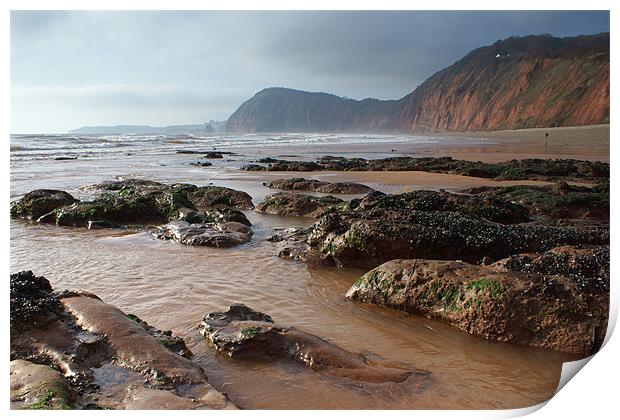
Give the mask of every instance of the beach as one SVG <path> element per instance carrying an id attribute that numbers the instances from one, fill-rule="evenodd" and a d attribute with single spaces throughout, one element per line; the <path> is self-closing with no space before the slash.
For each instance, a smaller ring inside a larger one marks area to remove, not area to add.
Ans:
<path id="1" fill-rule="evenodd" d="M 159 327 L 184 337 L 197 362 L 207 372 L 210 383 L 241 408 L 347 408 L 454 409 L 475 408 L 498 409 L 531 406 L 550 399 L 558 385 L 562 364 L 576 357 L 566 353 L 480 339 L 438 320 L 343 299 L 345 292 L 366 270 L 354 268 L 314 267 L 277 257 L 274 245 L 266 240 L 282 228 L 312 225 L 312 218 L 275 216 L 244 209 L 255 233 L 250 242 L 231 249 L 196 247 L 158 240 L 141 230 L 91 230 L 39 224 L 11 219 L 11 273 L 26 269 L 47 277 L 56 289 L 82 289 L 97 294 L 102 299 Z M 504 180 L 418 171 L 387 171 L 249 172 L 239 167 L 266 157 L 295 160 L 314 160 L 326 155 L 372 159 L 396 156 L 431 157 L 450 156 L 454 158 L 494 163 L 515 159 L 543 158 L 587 160 L 609 162 L 609 125 L 585 127 L 538 129 L 483 133 L 448 133 L 414 136 L 380 136 L 332 135 L 327 141 L 321 134 L 265 135 L 240 140 L 233 135 L 216 135 L 205 138 L 81 138 L 81 146 L 73 140 L 12 137 L 11 156 L 11 200 L 17 199 L 30 190 L 45 188 L 64 190 L 81 199 L 89 199 L 89 193 L 79 187 L 120 177 L 148 179 L 160 182 L 223 186 L 247 192 L 255 205 L 273 192 L 262 183 L 279 178 L 303 177 L 333 182 L 359 182 L 386 193 L 420 190 L 445 190 L 456 192 L 476 186 L 553 185 L 549 180 Z M 255 363 L 227 358 L 208 346 L 198 331 L 199 321 L 209 312 L 223 309 L 238 302 L 271 315 L 277 322 L 301 328 L 333 342 L 348 351 L 367 354 L 379 360 L 397 361 L 434 372 L 431 386 L 424 387 L 406 383 L 357 386 L 317 377 L 313 373 L 281 363 Z M 184 154 L 177 151 L 201 151 L 215 149 L 233 154 L 210 160 L 212 167 L 196 167 L 189 164 L 203 159 L 200 154 Z M 335 195 L 348 200 L 362 195 Z M 586 181 L 573 181 L 574 185 L 592 185 Z M 67 155 L 76 160 L 54 160 Z"/>

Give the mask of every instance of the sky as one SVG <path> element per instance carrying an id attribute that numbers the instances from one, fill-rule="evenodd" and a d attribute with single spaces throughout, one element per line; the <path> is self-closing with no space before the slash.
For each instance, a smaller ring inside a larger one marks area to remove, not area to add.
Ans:
<path id="1" fill-rule="evenodd" d="M 272 12 L 216 11 L 155 12 L 143 11 L 11 11 L 11 133 L 62 133 L 74 128 L 93 125 L 139 124 L 158 126 L 199 123 L 227 119 L 239 105 L 263 88 L 277 86 L 332 93 L 356 99 L 368 98 L 395 99 L 403 97 L 435 72 L 453 63 L 473 49 L 513 35 L 545 34 L 571 36 L 609 31 L 609 13 L 581 11 L 431 12 L 414 11 L 324 12 L 318 11 Z"/>

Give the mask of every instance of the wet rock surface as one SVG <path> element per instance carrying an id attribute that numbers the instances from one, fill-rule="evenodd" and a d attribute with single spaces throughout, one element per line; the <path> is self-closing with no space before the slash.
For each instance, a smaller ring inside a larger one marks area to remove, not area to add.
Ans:
<path id="1" fill-rule="evenodd" d="M 596 185 L 591 188 L 587 187 L 570 185 L 563 181 L 552 186 L 519 186 L 497 187 L 481 187 L 468 189 L 462 192 L 471 194 L 478 199 L 496 198 L 517 203 L 528 209 L 532 214 L 545 216 L 557 219 L 561 218 L 568 219 L 583 218 L 608 222 L 610 209 L 609 192 L 609 181 Z"/>
<path id="2" fill-rule="evenodd" d="M 264 201 L 257 205 L 256 210 L 264 213 L 288 216 L 318 217 L 324 213 L 328 208 L 344 203 L 341 199 L 331 196 L 313 196 L 304 194 L 292 193 L 276 193 L 265 197 Z"/>
<path id="3" fill-rule="evenodd" d="M 189 223 L 181 220 L 168 223 L 162 227 L 154 234 L 158 239 L 171 240 L 188 245 L 218 247 L 223 248 L 237 246 L 248 242 L 251 240 L 253 233 L 252 229 L 242 223 L 236 222 L 211 223 L 207 224 L 201 223 Z"/>
<path id="4" fill-rule="evenodd" d="M 596 244 L 605 245 L 609 243 L 609 230 L 607 226 L 585 227 L 571 225 L 561 226 L 532 223 L 504 224 L 489 219 L 496 219 L 505 222 L 518 222 L 520 218 L 527 218 L 527 213 L 522 207 L 499 201 L 488 202 L 466 198 L 459 198 L 426 192 L 418 192 L 396 195 L 382 195 L 374 193 L 359 201 L 353 200 L 345 206 L 326 213 L 313 226 L 308 236 L 309 252 L 314 260 L 332 261 L 340 266 L 371 268 L 393 259 L 427 259 L 460 260 L 477 264 L 485 257 L 493 261 L 518 253 L 544 251 L 562 245 Z"/>
<path id="5" fill-rule="evenodd" d="M 49 366 L 29 362 L 25 360 L 18 359 L 10 361 L 10 396 L 12 409 L 72 409 L 73 398 L 63 375 L 58 371 Z"/>
<path id="6" fill-rule="evenodd" d="M 27 194 L 21 199 L 11 203 L 12 217 L 26 217 L 34 219 L 41 223 L 53 223 L 64 226 L 89 226 L 95 222 L 95 228 L 116 227 L 127 225 L 140 226 L 164 223 L 179 218 L 179 210 L 183 208 L 198 210 L 213 208 L 252 209 L 253 205 L 250 197 L 247 193 L 223 187 L 209 186 L 199 187 L 189 184 L 176 184 L 168 185 L 148 180 L 129 179 L 125 180 L 107 182 L 84 187 L 85 191 L 100 192 L 92 201 L 78 201 L 63 191 L 39 190 Z"/>
<path id="7" fill-rule="evenodd" d="M 312 191 L 331 194 L 365 194 L 374 191 L 372 188 L 362 184 L 350 182 L 344 182 L 334 183 L 312 179 L 298 178 L 292 178 L 290 179 L 280 179 L 262 183 L 269 188 L 284 190 L 291 190 Z"/>
<path id="8" fill-rule="evenodd" d="M 63 191 L 44 189 L 32 191 L 23 196 L 20 200 L 11 203 L 10 212 L 12 217 L 21 217 L 35 220 L 59 207 L 69 205 L 77 201 L 72 195 Z"/>
<path id="9" fill-rule="evenodd" d="M 268 240 L 276 246 L 276 255 L 282 258 L 287 259 L 301 261 L 307 261 L 308 257 L 308 245 L 306 241 L 309 230 L 304 228 L 296 227 L 290 227 L 292 228 L 283 229 L 271 236 Z"/>
<path id="10" fill-rule="evenodd" d="M 346 295 L 349 299 L 377 304 L 446 321 L 471 334 L 489 339 L 551 349 L 585 356 L 595 353 L 602 344 L 606 332 L 609 307 L 609 270 L 608 247 L 591 247 L 585 248 L 563 247 L 539 254 L 514 256 L 489 266 L 474 265 L 463 262 L 414 259 L 389 261 L 365 274 L 350 288 Z"/>
<path id="11" fill-rule="evenodd" d="M 184 208 L 180 210 L 180 219 L 158 227 L 152 234 L 158 239 L 171 240 L 188 245 L 218 247 L 232 247 L 249 242 L 253 235 L 250 222 L 242 212 L 234 209 L 214 209 L 201 212 L 190 209 Z"/>
<path id="12" fill-rule="evenodd" d="M 370 361 L 360 354 L 349 352 L 319 337 L 297 329 L 276 324 L 269 315 L 254 310 L 242 304 L 234 304 L 226 311 L 207 314 L 201 324 L 201 332 L 218 350 L 232 357 L 238 358 L 272 360 L 276 359 L 292 360 L 320 373 L 358 382 L 381 383 L 394 382 L 399 383 L 410 379 L 427 380 L 430 372 L 399 365 Z"/>
<path id="13" fill-rule="evenodd" d="M 249 171 L 420 171 L 440 173 L 445 173 L 501 180 L 513 180 L 536 179 L 542 180 L 565 179 L 609 179 L 609 163 L 586 161 L 568 159 L 533 159 L 513 160 L 497 163 L 489 163 L 459 160 L 448 157 L 435 158 L 431 157 L 418 158 L 402 156 L 370 160 L 359 158 L 350 158 L 325 156 L 316 162 L 280 160 L 270 158 L 259 161 L 268 165 L 252 164 L 240 168 Z"/>
<path id="14" fill-rule="evenodd" d="M 180 337 L 173 336 L 171 332 L 158 330 L 133 315 L 127 315 L 114 306 L 104 303 L 94 295 L 83 292 L 53 292 L 47 281 L 43 281 L 28 271 L 11 276 L 12 290 L 19 289 L 12 284 L 17 281 L 23 284 L 29 279 L 29 286 L 32 303 L 27 307 L 36 307 L 42 296 L 54 297 L 55 305 L 46 323 L 26 321 L 11 328 L 12 390 L 12 401 L 16 408 L 152 408 L 184 409 L 195 408 L 235 408 L 227 399 L 210 385 L 202 368 L 188 359 L 191 354 Z M 27 369 L 37 375 L 31 380 L 20 371 Z M 19 315 L 11 305 L 11 319 Z M 46 370 L 50 365 L 57 374 Z M 12 292 L 11 301 L 18 297 Z M 21 298 L 26 300 L 25 294 L 21 293 Z"/>

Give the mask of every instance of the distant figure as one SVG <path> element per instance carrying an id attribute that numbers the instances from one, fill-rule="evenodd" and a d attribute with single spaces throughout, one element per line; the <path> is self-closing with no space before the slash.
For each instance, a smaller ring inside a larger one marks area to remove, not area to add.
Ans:
<path id="1" fill-rule="evenodd" d="M 549 133 L 545 133 L 545 137 L 548 138 L 549 137 Z"/>

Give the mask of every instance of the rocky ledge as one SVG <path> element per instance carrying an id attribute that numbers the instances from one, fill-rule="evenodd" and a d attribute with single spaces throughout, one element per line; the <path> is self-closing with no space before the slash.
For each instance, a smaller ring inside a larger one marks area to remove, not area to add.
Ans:
<path id="1" fill-rule="evenodd" d="M 329 208 L 344 203 L 341 199 L 331 196 L 313 196 L 304 194 L 292 193 L 276 193 L 268 196 L 261 203 L 257 205 L 256 210 L 263 213 L 274 214 L 288 216 L 319 217 Z"/>
<path id="2" fill-rule="evenodd" d="M 391 194 L 372 193 L 360 200 L 355 200 L 326 212 L 311 228 L 307 240 L 312 260 L 320 260 L 342 266 L 371 268 L 393 259 L 426 259 L 459 260 L 476 264 L 483 260 L 495 261 L 517 253 L 545 251 L 558 246 L 588 244 L 609 245 L 609 229 L 607 225 L 593 226 L 580 226 L 571 224 L 564 226 L 542 223 L 522 223 L 533 218 L 523 206 L 493 197 L 481 198 L 453 194 L 442 192 L 418 191 L 413 193 Z"/>
<path id="3" fill-rule="evenodd" d="M 609 194 L 609 180 L 591 187 L 570 185 L 564 182 L 560 182 L 550 186 L 525 186 L 521 185 L 502 187 L 481 187 L 466 189 L 463 193 L 472 194 L 478 199 L 486 200 L 496 198 L 516 203 L 525 207 L 533 214 L 549 217 L 555 219 L 588 219 L 608 222 L 610 209 Z"/>
<path id="4" fill-rule="evenodd" d="M 293 327 L 287 327 L 276 324 L 269 315 L 254 310 L 242 304 L 233 304 L 227 311 L 208 313 L 201 324 L 201 332 L 219 351 L 236 358 L 278 360 L 292 360 L 320 373 L 358 382 L 381 383 L 394 382 L 398 383 L 413 379 L 417 381 L 428 380 L 430 372 L 401 365 L 372 361 L 361 354 L 349 352 L 319 337 Z"/>
<path id="5" fill-rule="evenodd" d="M 85 292 L 54 292 L 48 280 L 27 271 L 10 275 L 11 361 L 11 407 L 27 409 L 85 408 L 152 409 L 235 408 L 226 397 L 210 385 L 202 368 L 190 360 L 191 353 L 181 338 L 175 336 L 169 331 L 160 331 L 133 315 L 124 313 L 114 306 L 104 303 L 95 295 Z"/>
<path id="6" fill-rule="evenodd" d="M 289 179 L 279 179 L 263 183 L 263 185 L 273 189 L 286 190 L 312 191 L 330 194 L 365 194 L 374 191 L 372 188 L 362 184 L 350 182 L 342 182 L 334 183 L 312 179 L 298 178 L 291 178 Z"/>
<path id="7" fill-rule="evenodd" d="M 251 171 L 382 171 L 419 171 L 454 174 L 500 180 L 557 180 L 586 179 L 590 180 L 609 179 L 610 172 L 609 163 L 576 160 L 570 159 L 533 159 L 513 160 L 497 163 L 490 163 L 459 160 L 448 157 L 430 157 L 418 158 L 403 156 L 369 160 L 361 158 L 350 158 L 325 156 L 316 162 L 283 160 L 267 158 L 258 162 L 268 165 L 253 164 L 244 166 L 240 169 Z"/>
<path id="8" fill-rule="evenodd" d="M 471 334 L 489 339 L 551 349 L 583 356 L 591 355 L 600 348 L 605 336 L 609 312 L 609 246 L 595 247 L 575 247 L 565 246 L 541 253 L 512 256 L 489 266 L 474 265 L 463 262 L 414 259 L 389 261 L 365 274 L 350 288 L 346 295 L 350 299 L 377 304 L 446 321 Z"/>

